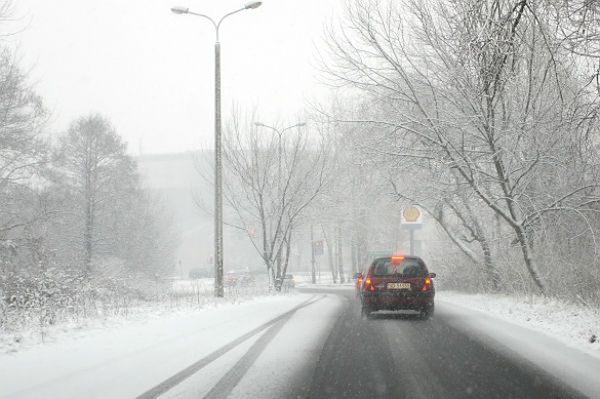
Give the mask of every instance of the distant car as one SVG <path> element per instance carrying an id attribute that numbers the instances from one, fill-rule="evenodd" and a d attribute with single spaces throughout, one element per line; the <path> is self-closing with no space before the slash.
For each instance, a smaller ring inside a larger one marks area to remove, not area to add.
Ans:
<path id="1" fill-rule="evenodd" d="M 205 277 L 206 272 L 203 269 L 199 268 L 191 268 L 188 273 L 189 279 L 201 279 L 199 278 Z"/>
<path id="2" fill-rule="evenodd" d="M 355 288 L 356 296 L 359 297 L 360 297 L 360 291 L 364 277 L 362 272 L 357 272 L 354 276 L 355 284 Z"/>
<path id="3" fill-rule="evenodd" d="M 286 274 L 284 277 L 283 284 L 284 287 L 289 288 L 295 288 L 295 281 L 294 276 L 290 274 Z"/>
<path id="4" fill-rule="evenodd" d="M 243 271 L 231 271 L 227 272 L 224 276 L 224 285 L 228 287 L 237 286 L 248 286 L 254 282 L 254 277 L 247 271 L 241 270 Z"/>
<path id="5" fill-rule="evenodd" d="M 380 310 L 413 310 L 418 312 L 423 320 L 428 318 L 434 313 L 434 305 L 435 289 L 432 279 L 437 275 L 429 272 L 423 260 L 415 256 L 393 256 L 374 259 L 368 269 L 360 288 L 360 296 L 363 315 L 368 317 L 371 313 Z"/>

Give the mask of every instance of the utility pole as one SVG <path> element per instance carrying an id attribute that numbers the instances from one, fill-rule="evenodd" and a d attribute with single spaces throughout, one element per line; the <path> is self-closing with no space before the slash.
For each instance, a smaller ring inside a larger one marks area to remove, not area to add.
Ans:
<path id="1" fill-rule="evenodd" d="M 170 10 L 176 14 L 187 14 L 197 16 L 206 19 L 211 22 L 215 30 L 215 97 L 215 202 L 215 236 L 214 265 L 215 269 L 214 292 L 215 297 L 224 297 L 223 278 L 223 196 L 222 173 L 222 150 L 221 127 L 221 82 L 220 51 L 219 28 L 224 19 L 241 11 L 258 8 L 263 2 L 258 1 L 247 3 L 244 7 L 225 14 L 218 22 L 207 15 L 191 11 L 186 7 L 174 7 Z"/>
<path id="2" fill-rule="evenodd" d="M 312 270 L 311 278 L 312 284 L 316 284 L 316 276 L 315 261 L 315 257 L 314 236 L 314 227 L 312 223 L 311 223 L 310 227 L 310 231 L 311 251 L 311 263 L 312 267 L 311 272 Z"/>
<path id="3" fill-rule="evenodd" d="M 215 274 L 214 287 L 215 297 L 224 297 L 223 276 L 224 272 L 223 267 L 223 212 L 222 191 L 223 187 L 222 182 L 222 154 L 221 111 L 221 82 L 220 59 L 220 44 L 217 30 L 217 40 L 215 43 L 215 227 Z"/>

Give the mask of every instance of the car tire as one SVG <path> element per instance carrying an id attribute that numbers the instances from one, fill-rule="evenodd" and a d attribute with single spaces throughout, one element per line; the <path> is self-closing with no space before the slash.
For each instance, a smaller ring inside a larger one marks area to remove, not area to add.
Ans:
<path id="1" fill-rule="evenodd" d="M 422 309 L 419 315 L 421 320 L 427 320 L 433 316 L 434 312 L 434 305 L 430 305 L 432 306 Z"/>

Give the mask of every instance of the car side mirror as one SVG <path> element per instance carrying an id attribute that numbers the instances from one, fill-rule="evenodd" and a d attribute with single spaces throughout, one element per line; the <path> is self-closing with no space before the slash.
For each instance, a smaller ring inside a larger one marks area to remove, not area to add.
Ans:
<path id="1" fill-rule="evenodd" d="M 436 277 L 436 273 L 429 273 L 428 276 L 430 278 L 434 278 Z"/>

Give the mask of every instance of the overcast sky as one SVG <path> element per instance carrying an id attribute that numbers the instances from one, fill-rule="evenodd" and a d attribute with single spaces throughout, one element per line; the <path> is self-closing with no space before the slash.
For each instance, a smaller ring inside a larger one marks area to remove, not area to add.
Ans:
<path id="1" fill-rule="evenodd" d="M 31 70 L 31 79 L 53 113 L 51 129 L 57 132 L 64 130 L 72 119 L 93 112 L 99 112 L 110 118 L 120 133 L 129 143 L 131 153 L 137 153 L 141 141 L 144 153 L 186 151 L 213 146 L 214 30 L 207 20 L 189 15 L 174 15 L 168 10 L 175 5 L 189 6 L 191 10 L 218 17 L 245 4 L 243 0 L 15 0 L 14 7 L 22 32 L 15 36 L 22 67 Z M 256 107 L 264 123 L 295 118 L 303 110 L 306 100 L 323 97 L 327 90 L 319 84 L 319 74 L 315 67 L 315 45 L 321 40 L 324 23 L 336 18 L 340 8 L 340 0 L 266 0 L 260 8 L 243 12 L 227 19 L 221 26 L 223 111 L 230 111 L 234 102 L 243 108 L 250 109 Z"/>

